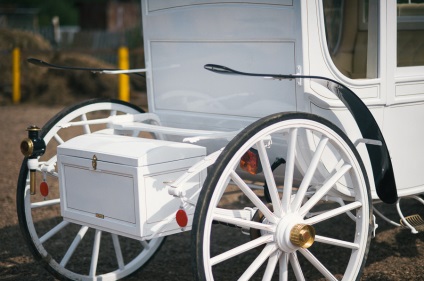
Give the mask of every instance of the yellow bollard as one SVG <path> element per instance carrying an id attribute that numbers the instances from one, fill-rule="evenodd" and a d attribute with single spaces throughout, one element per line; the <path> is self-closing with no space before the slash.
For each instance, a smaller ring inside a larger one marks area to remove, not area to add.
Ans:
<path id="1" fill-rule="evenodd" d="M 120 100 L 129 102 L 130 100 L 130 80 L 128 75 L 124 74 L 119 74 L 119 98 Z M 119 68 L 125 70 L 129 69 L 129 51 L 127 47 L 120 47 L 118 51 L 118 60 Z"/>
<path id="2" fill-rule="evenodd" d="M 12 52 L 12 68 L 13 86 L 12 99 L 14 104 L 16 104 L 20 103 L 21 98 L 20 79 L 20 49 L 18 48 L 14 48 Z"/>

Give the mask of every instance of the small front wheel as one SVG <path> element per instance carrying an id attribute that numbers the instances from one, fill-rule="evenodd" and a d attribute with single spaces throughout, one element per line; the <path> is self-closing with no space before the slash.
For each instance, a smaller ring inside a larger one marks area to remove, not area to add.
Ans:
<path id="1" fill-rule="evenodd" d="M 105 125 L 85 125 L 78 127 L 67 127 L 66 124 L 72 121 L 82 121 L 103 118 L 118 115 L 143 113 L 143 110 L 131 104 L 117 100 L 103 99 L 96 99 L 83 102 L 64 109 L 51 119 L 41 130 L 40 137 L 44 139 L 47 147 L 46 154 L 39 158 L 40 163 L 44 162 L 54 169 L 47 171 L 37 170 L 37 182 L 42 183 L 36 195 L 30 195 L 27 159 L 23 161 L 19 175 L 17 191 L 17 209 L 20 227 L 25 240 L 35 259 L 57 278 L 64 280 L 116 280 L 127 276 L 142 267 L 160 247 L 163 241 L 163 237 L 147 241 L 140 241 L 101 231 L 86 225 L 77 225 L 64 220 L 60 213 L 60 200 L 59 187 L 56 163 L 57 162 L 56 149 L 58 145 L 78 135 L 95 133 L 100 131 L 105 134 L 112 134 L 119 133 Z M 134 135 L 139 132 L 118 132 Z"/>
<path id="2" fill-rule="evenodd" d="M 304 113 L 279 113 L 261 119 L 247 127 L 228 144 L 209 172 L 198 201 L 193 225 L 194 255 L 195 272 L 199 280 L 316 280 L 324 278 L 328 280 L 359 280 L 364 266 L 370 241 L 371 209 L 370 189 L 364 166 L 356 149 L 344 133 L 335 125 L 320 117 Z"/>

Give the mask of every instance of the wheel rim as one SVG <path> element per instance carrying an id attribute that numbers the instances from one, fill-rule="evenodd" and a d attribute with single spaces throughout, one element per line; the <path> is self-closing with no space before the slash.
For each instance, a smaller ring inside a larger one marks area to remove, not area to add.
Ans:
<path id="1" fill-rule="evenodd" d="M 330 280 L 354 280 L 358 278 L 364 264 L 369 242 L 370 204 L 369 189 L 362 164 L 355 149 L 339 130 L 334 131 L 325 120 L 316 121 L 309 119 L 293 119 L 289 113 L 275 120 L 250 126 L 239 135 L 243 140 L 230 143 L 215 164 L 217 170 L 208 175 L 204 188 L 210 190 L 203 193 L 206 198 L 204 206 L 200 206 L 196 212 L 200 223 L 194 227 L 198 234 L 200 246 L 197 252 L 197 257 L 200 261 L 201 278 L 209 280 L 231 280 L 217 274 L 227 261 L 239 265 L 240 271 L 234 274 L 233 278 L 269 280 L 279 274 L 280 280 L 289 280 L 290 276 L 298 280 L 307 280 L 324 277 Z M 272 208 L 263 201 L 263 193 L 251 191 L 252 180 L 244 181 L 238 168 L 241 157 L 252 147 L 258 150 L 264 172 L 265 180 L 270 190 Z M 254 229 L 261 234 L 256 239 L 235 243 L 227 248 L 221 246 L 222 242 L 217 242 L 225 231 L 220 232 L 214 229 L 222 226 L 215 226 L 217 221 L 223 224 Z M 287 142 L 286 164 L 283 171 L 285 175 L 282 185 L 283 195 L 277 191 L 277 184 L 272 173 L 268 156 L 272 154 L 273 146 Z M 258 208 L 265 218 L 260 221 L 256 220 L 252 222 L 245 219 L 233 218 L 234 214 L 240 207 L 223 207 L 228 205 L 227 194 L 238 189 L 246 202 L 244 207 Z M 349 226 L 353 230 L 346 235 L 349 239 L 327 234 L 326 229 L 331 220 L 345 215 L 349 212 L 356 212 Z M 299 157 L 312 159 L 311 170 L 295 189 L 293 174 Z M 301 142 L 296 139 L 312 132 L 320 141 L 307 157 L 297 150 Z M 329 254 L 325 247 L 347 252 L 342 264 L 333 266 L 317 257 Z M 307 227 L 309 239 L 317 226 L 316 235 L 307 247 L 290 236 L 297 228 Z M 339 149 L 339 155 L 344 159 L 342 164 L 334 165 L 335 170 L 322 173 L 330 165 L 328 158 L 316 161 L 335 148 Z M 349 195 L 354 195 L 354 201 L 342 201 L 344 206 L 325 207 L 320 199 L 334 197 L 338 200 L 349 199 Z M 316 186 L 316 192 L 311 193 L 309 186 Z M 297 194 L 284 196 L 297 189 Z M 321 208 L 321 215 L 313 215 Z M 229 272 L 223 269 L 224 276 Z M 268 141 L 271 135 L 272 143 Z M 251 255 L 250 260 L 246 257 Z"/>
<path id="2" fill-rule="evenodd" d="M 35 196 L 30 195 L 26 165 L 26 161 L 24 161 L 20 176 L 17 199 L 20 224 L 31 250 L 36 258 L 42 260 L 47 269 L 56 276 L 62 279 L 95 280 L 93 279 L 114 280 L 122 278 L 134 272 L 147 262 L 159 248 L 164 238 L 159 238 L 148 241 L 138 241 L 113 234 L 103 235 L 107 232 L 98 231 L 86 226 L 78 226 L 61 220 L 60 213 L 60 199 L 57 181 L 51 174 L 47 174 L 47 182 L 52 181 L 48 198 L 45 201 L 39 193 Z M 56 145 L 52 142 L 61 143 L 70 137 L 74 137 L 76 132 L 62 132 L 66 130 L 56 126 L 73 121 L 105 117 L 118 114 L 129 114 L 141 113 L 141 110 L 129 104 L 112 100 L 100 101 L 89 101 L 65 110 L 50 120 L 43 129 L 41 135 L 46 143 L 48 154 L 44 160 L 41 156 L 40 161 L 56 162 L 55 151 Z M 110 128 L 98 126 L 82 126 L 82 135 L 100 130 L 104 133 L 116 133 Z M 99 250 L 104 244 L 113 250 L 108 249 L 113 257 L 108 258 L 114 261 L 101 262 L 101 257 L 108 257 Z M 50 214 L 54 208 L 59 218 L 52 218 Z M 77 268 L 82 264 L 86 265 L 88 263 L 90 268 Z M 39 183 L 42 179 L 41 172 L 37 171 Z M 60 240 L 58 236 L 67 238 L 66 242 Z M 130 248 L 135 247 L 136 244 L 137 249 L 124 252 Z"/>

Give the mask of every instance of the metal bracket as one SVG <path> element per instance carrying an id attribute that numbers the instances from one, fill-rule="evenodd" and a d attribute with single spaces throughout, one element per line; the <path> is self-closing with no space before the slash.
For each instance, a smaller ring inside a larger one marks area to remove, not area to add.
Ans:
<path id="1" fill-rule="evenodd" d="M 296 75 L 302 75 L 302 67 L 299 65 L 297 65 L 297 70 Z M 303 78 L 298 78 L 296 79 L 298 86 L 302 86 L 302 84 Z"/>
<path id="2" fill-rule="evenodd" d="M 377 216 L 373 215 L 373 224 L 372 235 L 373 239 L 376 235 L 376 231 L 379 225 L 377 224 L 376 217 Z"/>
<path id="3" fill-rule="evenodd" d="M 382 146 L 382 142 L 379 140 L 368 139 L 364 138 L 360 138 L 355 141 L 354 146 L 356 147 L 361 143 L 367 144 L 371 145 Z"/>

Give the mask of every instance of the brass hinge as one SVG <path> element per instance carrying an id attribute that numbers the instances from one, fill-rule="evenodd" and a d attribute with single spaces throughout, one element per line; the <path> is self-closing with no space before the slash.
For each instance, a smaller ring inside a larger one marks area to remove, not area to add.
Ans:
<path id="1" fill-rule="evenodd" d="M 96 213 L 95 215 L 97 218 L 104 219 L 104 215 L 102 214 Z"/>

